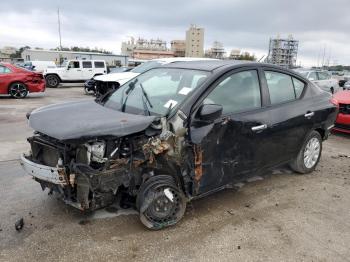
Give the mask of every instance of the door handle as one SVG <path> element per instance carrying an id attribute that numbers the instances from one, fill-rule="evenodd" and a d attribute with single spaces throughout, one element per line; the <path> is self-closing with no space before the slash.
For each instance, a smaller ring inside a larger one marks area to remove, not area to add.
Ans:
<path id="1" fill-rule="evenodd" d="M 267 128 L 267 125 L 266 124 L 262 124 L 264 125 L 255 126 L 251 128 L 252 132 L 253 130 L 254 132 L 263 130 Z"/>
<path id="2" fill-rule="evenodd" d="M 314 112 L 309 112 L 304 115 L 306 118 L 312 118 L 310 117 L 314 116 Z"/>
<path id="3" fill-rule="evenodd" d="M 79 68 L 77 71 L 81 71 Z"/>

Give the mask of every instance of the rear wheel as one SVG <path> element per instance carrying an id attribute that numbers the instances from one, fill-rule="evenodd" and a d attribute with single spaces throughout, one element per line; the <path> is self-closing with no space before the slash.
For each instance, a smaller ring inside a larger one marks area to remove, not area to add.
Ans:
<path id="1" fill-rule="evenodd" d="M 295 171 L 302 174 L 309 173 L 313 171 L 317 165 L 320 159 L 322 151 L 322 139 L 320 134 L 316 131 L 312 131 L 307 137 L 298 155 L 290 164 L 291 168 Z"/>
<path id="2" fill-rule="evenodd" d="M 58 76 L 54 75 L 49 75 L 45 77 L 47 86 L 53 88 L 59 87 L 58 86 L 60 82 L 60 80 Z"/>
<path id="3" fill-rule="evenodd" d="M 28 90 L 25 84 L 18 82 L 11 84 L 9 88 L 9 93 L 11 96 L 11 97 L 19 99 L 21 98 L 25 98 L 28 94 Z"/>
<path id="4" fill-rule="evenodd" d="M 137 198 L 137 207 L 139 211 L 141 221 L 148 229 L 158 230 L 176 224 L 184 215 L 186 207 L 186 199 L 181 189 L 179 189 L 173 177 L 168 175 L 160 175 L 149 178 L 140 188 Z"/>

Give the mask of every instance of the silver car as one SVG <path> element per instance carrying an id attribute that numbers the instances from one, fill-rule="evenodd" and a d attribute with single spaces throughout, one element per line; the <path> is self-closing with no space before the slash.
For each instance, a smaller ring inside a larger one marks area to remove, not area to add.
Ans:
<path id="1" fill-rule="evenodd" d="M 339 90 L 339 86 L 338 81 L 337 79 L 332 78 L 332 76 L 328 71 L 318 70 L 296 70 L 297 72 L 309 80 L 317 85 L 323 90 L 328 92 L 335 93 Z"/>

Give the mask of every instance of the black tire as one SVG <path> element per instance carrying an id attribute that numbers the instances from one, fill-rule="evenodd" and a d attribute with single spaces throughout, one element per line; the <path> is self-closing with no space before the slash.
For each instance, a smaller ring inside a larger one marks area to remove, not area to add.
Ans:
<path id="1" fill-rule="evenodd" d="M 14 82 L 16 83 L 13 83 L 9 86 L 8 91 L 9 95 L 14 98 L 19 99 L 25 98 L 28 94 L 28 90 L 26 85 L 24 83 L 18 82 Z"/>
<path id="2" fill-rule="evenodd" d="M 313 172 L 317 165 L 321 157 L 322 151 L 322 139 L 320 133 L 316 131 L 313 131 L 308 134 L 296 158 L 290 163 L 290 167 L 295 171 L 301 174 L 305 174 Z M 314 140 L 315 143 L 315 147 L 310 149 L 311 144 L 312 144 Z M 317 156 L 317 160 L 316 157 L 317 148 L 316 146 L 318 146 L 319 150 L 319 152 Z M 308 158 L 307 155 L 308 155 L 312 155 Z M 309 150 L 309 154 L 307 152 L 307 150 Z M 315 142 L 318 141 L 317 143 Z"/>
<path id="3" fill-rule="evenodd" d="M 48 75 L 44 78 L 46 79 L 46 83 L 47 87 L 53 88 L 57 88 L 60 83 L 60 78 L 58 76 L 54 75 Z"/>
<path id="4" fill-rule="evenodd" d="M 139 212 L 141 222 L 148 228 L 153 230 L 157 230 L 174 225 L 183 217 L 186 209 L 186 199 L 181 189 L 177 186 L 174 177 L 167 175 L 157 175 L 149 179 L 141 185 L 136 201 L 136 205 Z"/>

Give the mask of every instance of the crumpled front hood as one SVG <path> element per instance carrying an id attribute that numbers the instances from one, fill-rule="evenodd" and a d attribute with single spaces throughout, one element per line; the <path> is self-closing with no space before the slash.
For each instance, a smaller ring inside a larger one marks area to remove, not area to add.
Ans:
<path id="1" fill-rule="evenodd" d="M 123 72 L 121 73 L 112 73 L 104 75 L 95 76 L 94 79 L 99 81 L 108 82 L 118 82 L 121 80 L 127 80 L 122 82 L 126 82 L 131 79 L 139 75 L 138 73 L 130 72 Z"/>
<path id="2" fill-rule="evenodd" d="M 39 132 L 60 140 L 76 139 L 81 138 L 94 137 L 110 135 L 119 137 L 139 132 L 147 128 L 154 120 L 156 116 L 151 116 L 137 115 L 125 113 L 105 107 L 93 101 L 89 101 L 62 103 L 64 104 L 56 104 L 39 108 L 35 110 L 30 114 L 29 121 L 29 126 Z"/>

